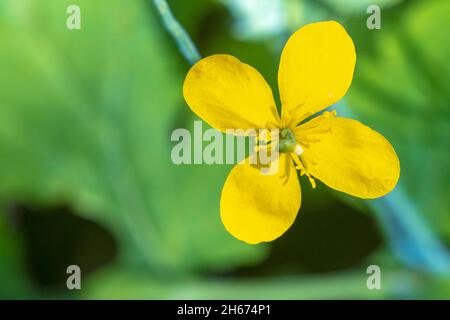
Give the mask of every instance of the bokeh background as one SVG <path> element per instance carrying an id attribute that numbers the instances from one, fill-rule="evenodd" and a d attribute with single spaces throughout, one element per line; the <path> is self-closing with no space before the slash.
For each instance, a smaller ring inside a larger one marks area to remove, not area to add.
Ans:
<path id="1" fill-rule="evenodd" d="M 231 165 L 199 165 L 175 166 L 170 160 L 172 129 L 191 128 L 196 117 L 183 102 L 181 87 L 189 64 L 166 29 L 152 0 L 0 0 L 0 297 L 12 299 L 60 298 L 79 299 L 123 298 L 154 299 L 260 299 L 391 299 L 450 298 L 450 203 L 449 199 L 450 87 L 450 41 L 450 1 L 440 0 L 415 1 L 389 0 L 212 0 L 168 1 L 175 17 L 186 30 L 202 56 L 228 52 L 260 70 L 275 90 L 279 55 L 288 36 L 305 23 L 334 19 L 344 25 L 356 44 L 357 64 L 353 83 L 345 99 L 335 106 L 338 114 L 358 119 L 386 136 L 398 152 L 402 169 L 399 185 L 388 197 L 364 202 L 333 191 L 319 183 L 316 191 L 302 178 L 302 209 L 293 227 L 274 243 L 252 246 L 238 241 L 226 232 L 219 219 L 219 200 L 221 189 Z M 66 268 L 73 263 L 82 269 L 82 290 L 68 291 Z M 382 268 L 382 290 L 368 290 L 366 268 L 373 263 Z M 81 30 L 66 29 L 66 9 L 70 3 L 81 6 Z M 366 9 L 371 3 L 381 6 L 381 30 L 368 30 Z"/>

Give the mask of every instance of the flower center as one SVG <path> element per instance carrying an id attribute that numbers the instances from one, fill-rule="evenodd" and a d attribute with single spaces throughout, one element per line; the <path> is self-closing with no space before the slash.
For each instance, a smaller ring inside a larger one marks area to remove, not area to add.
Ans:
<path id="1" fill-rule="evenodd" d="M 279 136 L 279 152 L 284 153 L 288 153 L 295 152 L 297 144 L 294 133 L 289 129 L 285 128 L 280 131 Z"/>

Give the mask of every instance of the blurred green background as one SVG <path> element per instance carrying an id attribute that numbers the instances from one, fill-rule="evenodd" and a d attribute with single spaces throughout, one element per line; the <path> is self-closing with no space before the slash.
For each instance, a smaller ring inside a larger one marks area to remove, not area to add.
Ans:
<path id="1" fill-rule="evenodd" d="M 337 193 L 319 183 L 314 191 L 302 177 L 302 208 L 294 226 L 281 238 L 270 244 L 251 246 L 238 241 L 226 232 L 219 218 L 219 196 L 230 166 L 220 165 L 176 166 L 170 162 L 170 134 L 174 128 L 191 128 L 196 117 L 183 102 L 182 84 L 189 65 L 165 27 L 152 0 L 0 0 L 0 298 L 17 299 L 67 298 L 72 299 L 132 298 L 145 299 L 318 299 L 391 299 L 450 298 L 450 203 L 449 199 L 450 91 L 450 41 L 450 1 L 355 0 L 168 0 L 174 15 L 189 34 L 203 56 L 218 53 L 230 53 L 261 71 L 276 92 L 276 77 L 280 53 L 288 36 L 305 23 L 334 19 L 342 23 L 353 38 L 358 53 L 354 81 L 345 99 L 334 107 L 340 115 L 356 118 L 388 137 L 398 153 L 402 169 L 400 181 L 395 191 L 380 200 L 362 201 Z M 66 289 L 66 268 L 73 263 L 82 269 L 82 290 Z M 382 290 L 368 290 L 366 268 L 373 263 L 381 267 Z M 72 3 L 81 7 L 81 30 L 66 29 L 67 7 Z M 366 9 L 371 3 L 381 6 L 381 30 L 368 30 Z"/>

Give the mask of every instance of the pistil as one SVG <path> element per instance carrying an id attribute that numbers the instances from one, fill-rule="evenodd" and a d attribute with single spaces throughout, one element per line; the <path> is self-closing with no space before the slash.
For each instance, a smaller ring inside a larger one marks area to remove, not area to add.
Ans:
<path id="1" fill-rule="evenodd" d="M 279 138 L 279 152 L 284 153 L 290 153 L 295 152 L 297 146 L 297 142 L 294 134 L 291 129 L 285 128 L 280 131 Z"/>

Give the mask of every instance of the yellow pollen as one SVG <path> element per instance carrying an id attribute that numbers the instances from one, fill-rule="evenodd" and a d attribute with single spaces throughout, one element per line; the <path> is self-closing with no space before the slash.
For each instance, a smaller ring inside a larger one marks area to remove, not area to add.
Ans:
<path id="1" fill-rule="evenodd" d="M 301 176 L 305 175 L 307 176 L 309 181 L 311 184 L 313 189 L 317 188 L 316 187 L 316 184 L 314 178 L 312 178 L 310 174 L 309 174 L 304 166 L 301 161 L 299 155 L 298 155 L 295 153 L 290 153 L 291 156 L 296 166 L 294 167 L 301 172 L 300 173 Z"/>

